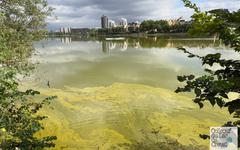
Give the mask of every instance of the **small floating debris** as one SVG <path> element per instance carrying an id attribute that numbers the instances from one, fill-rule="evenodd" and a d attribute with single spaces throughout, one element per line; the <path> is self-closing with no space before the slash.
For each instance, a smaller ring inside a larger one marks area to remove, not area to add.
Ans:
<path id="1" fill-rule="evenodd" d="M 117 38 L 107 38 L 104 40 L 125 40 L 125 38 L 124 37 L 121 37 Z"/>

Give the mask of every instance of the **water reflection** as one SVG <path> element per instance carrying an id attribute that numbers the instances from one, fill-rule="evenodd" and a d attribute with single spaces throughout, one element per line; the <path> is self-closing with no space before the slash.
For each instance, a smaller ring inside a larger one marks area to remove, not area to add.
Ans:
<path id="1" fill-rule="evenodd" d="M 87 38 L 73 37 L 62 37 L 61 40 L 62 43 L 67 44 L 74 42 L 86 41 L 87 40 L 100 42 L 102 46 L 102 52 L 104 53 L 108 53 L 114 50 L 126 51 L 129 48 L 139 49 L 140 48 L 174 48 L 185 45 L 185 46 L 190 47 L 203 48 L 210 47 L 219 48 L 217 47 L 224 48 L 225 48 L 225 46 L 221 41 L 217 41 L 211 38 L 197 39 L 192 38 L 194 39 L 187 38 L 183 39 L 173 38 L 165 39 L 161 37 L 140 37 L 134 38 L 132 37 L 126 38 L 119 40 L 119 38 L 111 38 L 111 40 L 108 40 L 105 38 L 94 37 L 86 39 Z"/>
<path id="2" fill-rule="evenodd" d="M 43 41 L 36 46 L 39 53 L 40 60 L 39 71 L 36 75 L 41 77 L 41 86 L 46 86 L 47 81 L 50 81 L 52 87 L 61 88 L 65 86 L 82 87 L 109 85 L 116 82 L 130 83 L 134 83 L 160 87 L 174 90 L 177 86 L 176 76 L 178 75 L 191 73 L 192 74 L 202 74 L 203 70 L 201 66 L 201 62 L 197 59 L 190 59 L 183 53 L 177 50 L 176 47 L 181 46 L 189 47 L 187 49 L 197 54 L 204 55 L 210 53 L 216 53 L 216 50 L 225 57 L 231 59 L 239 56 L 220 43 L 220 41 L 215 42 L 211 39 L 197 39 L 175 38 L 147 37 L 131 37 L 123 39 L 111 39 L 111 40 L 99 37 L 84 38 L 74 37 L 69 37 L 61 39 L 57 38 Z M 45 46 L 41 47 L 43 43 Z"/>
<path id="3" fill-rule="evenodd" d="M 108 53 L 112 50 L 118 50 L 125 51 L 129 48 L 127 47 L 131 47 L 128 42 L 128 40 L 117 41 L 113 41 L 103 40 L 102 43 L 102 49 L 103 53 Z M 139 44 L 139 47 L 134 46 L 136 47 L 133 48 L 139 48 L 140 46 Z"/>
<path id="4" fill-rule="evenodd" d="M 61 40 L 62 43 L 66 43 L 67 44 L 72 42 L 72 38 L 70 37 L 62 37 Z"/>

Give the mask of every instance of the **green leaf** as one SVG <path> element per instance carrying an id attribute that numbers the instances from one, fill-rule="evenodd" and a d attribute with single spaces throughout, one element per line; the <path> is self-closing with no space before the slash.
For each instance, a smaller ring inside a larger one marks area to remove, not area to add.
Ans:
<path id="1" fill-rule="evenodd" d="M 184 82 L 186 79 L 186 77 L 184 76 L 178 76 L 177 78 L 179 82 Z"/>
<path id="2" fill-rule="evenodd" d="M 197 88 L 194 89 L 196 90 L 194 90 L 197 97 L 199 97 L 201 94 L 201 89 Z"/>
<path id="3" fill-rule="evenodd" d="M 193 75 L 192 75 L 188 76 L 189 81 L 190 80 L 192 80 L 196 77 Z"/>
<path id="4" fill-rule="evenodd" d="M 231 114 L 236 110 L 235 106 L 231 105 L 228 107 L 229 114 L 230 113 Z"/>
<path id="5" fill-rule="evenodd" d="M 192 54 L 191 54 L 187 56 L 190 58 L 192 58 L 196 56 Z"/>
<path id="6" fill-rule="evenodd" d="M 222 92 L 221 94 L 220 92 L 220 96 L 221 96 L 227 99 L 229 98 L 227 94 Z"/>
<path id="7" fill-rule="evenodd" d="M 224 106 L 224 101 L 222 99 L 218 98 L 216 101 L 218 106 L 221 108 Z"/>
<path id="8" fill-rule="evenodd" d="M 203 109 L 203 105 L 204 106 L 202 102 L 198 102 L 198 104 L 201 110 L 202 107 Z"/>
<path id="9" fill-rule="evenodd" d="M 216 100 L 213 98 L 209 99 L 209 100 L 212 106 L 214 106 L 216 104 Z"/>

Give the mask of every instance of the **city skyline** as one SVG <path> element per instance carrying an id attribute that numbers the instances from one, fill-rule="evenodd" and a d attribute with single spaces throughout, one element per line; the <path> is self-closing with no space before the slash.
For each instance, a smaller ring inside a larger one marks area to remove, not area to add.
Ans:
<path id="1" fill-rule="evenodd" d="M 48 28 L 53 29 L 57 29 L 61 27 L 73 27 L 90 28 L 101 27 L 101 23 L 99 19 L 103 13 L 110 18 L 126 18 L 129 22 L 133 22 L 137 20 L 141 22 L 142 21 L 148 19 L 152 19 L 156 20 L 161 19 L 176 19 L 183 16 L 183 19 L 189 19 L 192 13 L 192 10 L 185 8 L 181 0 L 163 0 L 159 1 L 153 0 L 142 0 L 136 1 L 124 0 L 120 1 L 108 0 L 104 0 L 100 1 L 96 0 L 70 0 L 66 1 L 54 0 L 48 0 L 49 4 L 55 9 L 54 14 L 58 18 L 52 17 L 48 18 L 47 21 L 49 23 Z M 204 10 L 210 10 L 216 8 L 226 8 L 232 10 L 237 10 L 239 5 L 240 5 L 240 1 L 236 0 L 228 0 L 227 2 L 224 0 L 194 0 L 195 3 Z"/>

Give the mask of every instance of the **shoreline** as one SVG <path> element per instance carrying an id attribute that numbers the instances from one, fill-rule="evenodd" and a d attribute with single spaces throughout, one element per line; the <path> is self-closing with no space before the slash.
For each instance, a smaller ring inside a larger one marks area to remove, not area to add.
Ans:
<path id="1" fill-rule="evenodd" d="M 215 37 L 207 35 L 198 36 L 194 35 L 190 35 L 189 33 L 158 33 L 154 34 L 138 33 L 125 33 L 121 34 L 115 34 L 99 35 L 101 34 L 97 35 L 88 35 L 72 34 L 57 35 L 51 34 L 46 35 L 49 37 L 155 37 L 172 38 L 207 38 L 212 39 Z"/>

